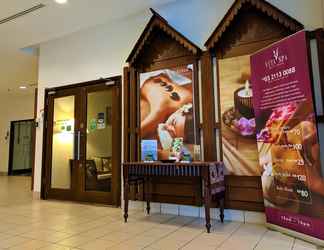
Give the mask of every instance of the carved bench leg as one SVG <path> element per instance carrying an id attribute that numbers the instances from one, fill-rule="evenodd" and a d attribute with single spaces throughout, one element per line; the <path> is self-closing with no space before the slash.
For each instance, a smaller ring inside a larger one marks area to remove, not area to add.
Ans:
<path id="1" fill-rule="evenodd" d="M 225 198 L 223 196 L 222 199 L 221 197 L 219 201 L 220 215 L 220 219 L 223 224 L 224 220 L 224 202 Z"/>
<path id="2" fill-rule="evenodd" d="M 150 208 L 151 192 L 151 181 L 150 177 L 147 177 L 146 180 L 146 202 L 147 208 L 146 206 L 147 214 L 150 214 Z"/>
<path id="3" fill-rule="evenodd" d="M 129 191 L 129 187 L 128 172 L 126 168 L 124 170 L 124 220 L 126 224 L 128 217 L 128 206 L 129 200 L 128 195 Z"/>
<path id="4" fill-rule="evenodd" d="M 210 194 L 210 190 L 209 175 L 209 171 L 204 171 L 203 177 L 204 189 L 204 199 L 205 213 L 206 225 L 207 233 L 210 233 L 211 226 L 210 217 L 210 198 L 211 200 Z"/>
<path id="5" fill-rule="evenodd" d="M 129 186 L 128 181 L 126 184 L 125 182 L 124 189 L 124 220 L 126 224 L 128 217 L 128 202 L 129 204 L 128 198 Z"/>

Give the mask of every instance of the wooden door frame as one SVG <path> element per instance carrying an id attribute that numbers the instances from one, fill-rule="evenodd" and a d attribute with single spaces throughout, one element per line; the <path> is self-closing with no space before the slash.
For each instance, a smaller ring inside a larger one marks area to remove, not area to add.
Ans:
<path id="1" fill-rule="evenodd" d="M 32 170 L 31 187 L 31 191 L 35 190 L 34 189 L 34 182 L 35 166 L 35 162 L 36 154 L 35 156 L 36 150 L 36 135 L 37 121 L 36 123 L 37 116 L 38 98 L 38 88 L 35 88 L 34 97 L 34 122 L 32 142 L 33 143 L 32 148 L 32 155 L 33 153 L 32 160 Z"/>
<path id="2" fill-rule="evenodd" d="M 97 85 L 99 84 L 113 82 L 116 87 L 117 98 L 115 105 L 116 109 L 116 113 L 121 113 L 122 100 L 121 95 L 121 83 L 122 77 L 120 76 L 116 76 L 108 78 L 101 78 L 97 80 L 82 82 L 81 83 L 71 84 L 59 87 L 49 88 L 45 89 L 44 102 L 44 111 L 43 118 L 44 116 L 43 129 L 42 159 L 41 188 L 41 199 L 48 199 L 47 189 L 46 185 L 48 185 L 47 181 L 50 177 L 46 165 L 48 153 L 45 147 L 48 142 L 47 127 L 48 119 L 50 118 L 48 102 L 49 98 L 49 93 L 52 91 L 58 91 L 62 90 L 75 88 L 80 87 L 85 87 Z M 117 141 L 118 145 L 116 145 L 117 151 L 115 166 L 117 166 L 118 172 L 117 170 L 116 187 L 116 192 L 113 193 L 113 202 L 115 206 L 120 206 L 121 202 L 121 139 L 121 127 L 122 123 L 121 120 L 121 116 L 118 116 L 116 122 L 119 126 L 116 126 L 117 131 L 113 134 L 119 139 L 115 141 Z"/>
<path id="3" fill-rule="evenodd" d="M 119 94 L 120 86 L 120 82 L 114 81 L 114 84 L 104 84 L 105 82 L 89 85 L 82 87 L 82 99 L 81 103 L 82 107 L 82 120 L 86 122 L 87 120 L 87 97 L 88 93 L 93 93 L 107 90 L 111 90 L 113 95 L 112 104 L 113 109 L 112 112 L 112 125 L 113 129 L 112 140 L 114 146 L 112 150 L 112 167 L 113 165 L 112 174 L 112 178 L 111 183 L 112 187 L 112 191 L 107 194 L 107 193 L 95 190 L 91 191 L 83 191 L 79 192 L 77 200 L 84 201 L 85 199 L 91 202 L 95 202 L 98 201 L 104 204 L 108 194 L 111 198 L 113 205 L 119 206 L 120 204 L 121 192 L 120 194 L 121 176 L 121 169 L 117 166 L 121 166 L 121 150 L 120 152 L 121 144 L 121 120 L 119 115 L 120 113 L 120 92 Z M 87 137 L 86 130 L 87 126 L 84 126 L 84 129 L 81 128 L 81 133 L 85 135 L 80 138 L 84 141 L 83 146 L 81 149 L 81 155 L 86 156 L 86 147 Z M 85 186 L 84 177 L 84 170 L 79 174 L 82 179 L 80 183 L 80 187 L 82 190 Z M 86 159 L 83 159 L 82 165 L 86 164 Z"/>
<path id="4" fill-rule="evenodd" d="M 78 93 L 77 89 L 70 88 L 70 89 L 57 90 L 58 93 L 50 94 L 50 92 L 48 93 L 46 103 L 48 110 L 47 118 L 45 124 L 46 142 L 47 140 L 46 148 L 42 151 L 45 151 L 46 156 L 45 166 L 44 164 L 46 179 L 46 183 L 44 187 L 46 191 L 47 195 L 51 195 L 56 196 L 60 199 L 65 200 L 73 200 L 73 193 L 76 189 L 76 180 L 71 178 L 71 184 L 70 189 L 63 189 L 51 188 L 51 176 L 52 164 L 50 163 L 52 159 L 52 149 L 53 135 L 48 131 L 53 131 L 53 125 L 50 121 L 54 118 L 54 102 L 56 98 L 71 96 L 75 96 L 74 103 L 75 107 L 80 101 L 80 93 Z M 77 118 L 79 117 L 78 109 L 74 108 L 74 118 Z M 78 120 L 75 119 L 75 123 L 74 127 L 75 131 L 78 130 L 79 124 Z M 71 167 L 71 171 L 76 172 L 76 166 Z M 72 164 L 76 164 L 75 160 L 73 160 Z M 75 150 L 72 154 L 75 155 Z M 75 176 L 72 174 L 73 178 Z"/>
<path id="5" fill-rule="evenodd" d="M 9 147 L 9 151 L 8 170 L 8 176 L 14 175 L 13 174 L 13 165 L 12 167 L 13 159 L 14 141 L 14 125 L 15 123 L 24 122 L 34 122 L 34 119 L 26 119 L 22 120 L 18 120 L 12 121 L 10 123 L 10 128 Z M 33 152 L 34 144 L 33 136 L 34 138 L 34 133 L 32 130 L 31 141 L 32 146 L 31 155 L 31 171 L 33 168 L 33 161 L 34 156 Z M 30 173 L 33 174 L 33 171 Z"/>

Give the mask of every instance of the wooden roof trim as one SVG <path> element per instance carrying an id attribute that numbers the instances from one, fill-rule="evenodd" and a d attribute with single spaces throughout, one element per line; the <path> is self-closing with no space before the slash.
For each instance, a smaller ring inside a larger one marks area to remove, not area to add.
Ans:
<path id="1" fill-rule="evenodd" d="M 176 30 L 162 17 L 155 11 L 153 9 L 149 9 L 151 10 L 153 15 L 141 35 L 139 39 L 132 50 L 132 51 L 126 61 L 132 65 L 141 53 L 145 45 L 148 41 L 150 37 L 152 34 L 152 32 L 156 27 L 160 29 L 167 34 L 178 43 L 189 51 L 194 55 L 200 54 L 201 50 L 201 49 L 187 38 L 180 33 Z"/>
<path id="2" fill-rule="evenodd" d="M 224 33 L 231 24 L 241 9 L 245 4 L 250 4 L 258 10 L 272 18 L 289 29 L 293 32 L 295 32 L 304 28 L 302 24 L 295 19 L 286 14 L 276 7 L 264 0 L 236 0 L 231 7 L 214 31 L 207 41 L 206 41 L 205 45 L 207 49 L 212 49 L 215 45 L 221 38 Z"/>

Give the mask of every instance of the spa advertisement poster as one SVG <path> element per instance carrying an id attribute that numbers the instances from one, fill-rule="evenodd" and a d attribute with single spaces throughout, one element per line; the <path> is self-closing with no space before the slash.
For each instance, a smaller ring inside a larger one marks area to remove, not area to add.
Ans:
<path id="1" fill-rule="evenodd" d="M 193 81 L 193 64 L 142 73 L 140 75 L 140 107 L 141 129 L 141 141 L 152 140 L 157 140 L 158 160 L 167 160 L 172 156 L 175 143 L 181 141 L 181 152 L 185 155 L 193 157 L 196 141 L 195 128 Z"/>
<path id="2" fill-rule="evenodd" d="M 262 50 L 251 56 L 251 81 L 253 92 L 253 101 L 256 120 L 256 131 L 260 165 L 264 168 L 261 178 L 266 212 L 267 222 L 274 225 L 324 240 L 324 183 L 320 161 L 319 145 L 311 85 L 307 50 L 306 33 L 301 31 Z"/>
<path id="3" fill-rule="evenodd" d="M 220 95 L 221 132 L 222 140 L 223 161 L 226 167 L 226 174 L 230 175 L 247 176 L 261 176 L 261 169 L 259 162 L 256 138 L 256 131 L 252 97 L 253 98 L 250 80 L 251 76 L 250 55 L 243 56 L 233 57 L 219 60 L 219 76 L 220 81 L 219 85 Z"/>

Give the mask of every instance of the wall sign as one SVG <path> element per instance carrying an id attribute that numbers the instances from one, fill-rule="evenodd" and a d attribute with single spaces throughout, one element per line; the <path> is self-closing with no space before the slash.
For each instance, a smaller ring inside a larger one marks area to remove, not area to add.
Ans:
<path id="1" fill-rule="evenodd" d="M 106 126 L 105 121 L 106 123 L 105 118 L 105 113 L 103 112 L 99 112 L 97 115 L 97 129 L 102 130 L 100 129 L 105 129 Z"/>
<path id="2" fill-rule="evenodd" d="M 256 132 L 259 155 L 259 162 L 263 169 L 262 182 L 267 221 L 269 223 L 317 238 L 324 240 L 324 210 L 324 182 L 320 163 L 319 144 L 316 124 L 308 60 L 306 34 L 303 30 L 262 50 L 251 56 L 253 99 L 254 110 L 256 119 Z"/>
<path id="3" fill-rule="evenodd" d="M 157 159 L 157 140 L 142 140 L 141 143 L 141 160 L 146 162 L 150 162 L 158 160 Z"/>

